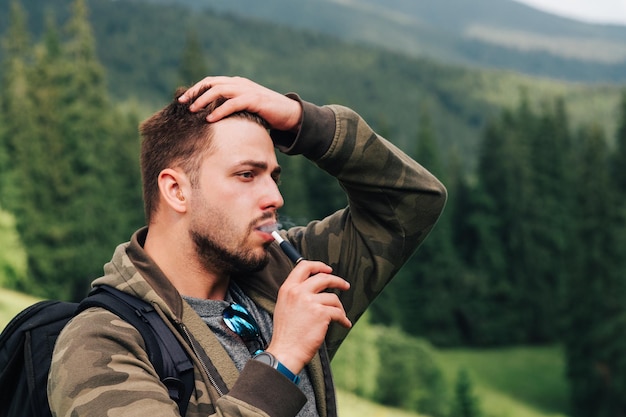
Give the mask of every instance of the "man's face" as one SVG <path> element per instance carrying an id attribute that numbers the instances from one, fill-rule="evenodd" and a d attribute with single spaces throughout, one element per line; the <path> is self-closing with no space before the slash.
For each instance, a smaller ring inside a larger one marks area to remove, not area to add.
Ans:
<path id="1" fill-rule="evenodd" d="M 264 128 L 251 121 L 235 117 L 219 121 L 213 125 L 212 152 L 203 160 L 200 171 L 198 188 L 194 188 L 189 213 L 191 217 L 189 231 L 194 242 L 200 260 L 207 270 L 222 273 L 251 272 L 262 268 L 267 264 L 268 258 L 266 249 L 273 239 L 269 233 L 259 230 L 260 226 L 275 223 L 276 212 L 284 203 L 277 186 L 280 170 L 271 139 Z"/>

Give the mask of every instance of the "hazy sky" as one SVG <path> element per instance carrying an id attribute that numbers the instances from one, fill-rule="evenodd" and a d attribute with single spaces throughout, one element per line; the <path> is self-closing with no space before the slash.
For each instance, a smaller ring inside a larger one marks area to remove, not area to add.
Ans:
<path id="1" fill-rule="evenodd" d="M 517 1 L 542 10 L 567 17 L 594 23 L 614 23 L 626 25 L 626 0 L 515 0 Z"/>

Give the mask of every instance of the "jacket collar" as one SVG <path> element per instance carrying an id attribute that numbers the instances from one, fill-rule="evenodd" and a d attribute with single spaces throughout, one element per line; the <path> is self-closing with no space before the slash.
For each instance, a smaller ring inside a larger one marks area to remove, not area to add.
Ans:
<path id="1" fill-rule="evenodd" d="M 170 308 L 176 317 L 182 317 L 183 307 L 183 302 L 179 293 L 169 280 L 149 255 L 145 252 L 144 247 L 148 229 L 147 227 L 143 227 L 133 234 L 126 250 L 126 253 L 135 268 L 154 290 L 157 294 Z"/>

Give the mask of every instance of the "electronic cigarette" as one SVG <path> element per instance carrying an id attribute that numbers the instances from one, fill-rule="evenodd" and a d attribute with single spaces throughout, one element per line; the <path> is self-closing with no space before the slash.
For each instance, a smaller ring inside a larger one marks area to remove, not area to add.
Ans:
<path id="1" fill-rule="evenodd" d="M 273 231 L 271 234 L 279 245 L 280 247 L 293 263 L 297 265 L 300 261 L 304 259 L 304 258 L 296 249 L 291 243 L 281 237 L 277 231 Z"/>

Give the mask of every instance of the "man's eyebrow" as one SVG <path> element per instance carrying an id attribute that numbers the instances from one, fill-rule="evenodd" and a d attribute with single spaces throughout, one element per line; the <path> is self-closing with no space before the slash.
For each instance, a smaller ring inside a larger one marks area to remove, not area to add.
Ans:
<path id="1" fill-rule="evenodd" d="M 266 162 L 254 160 L 246 160 L 239 162 L 238 166 L 248 166 L 263 170 L 268 170 L 268 165 Z M 280 175 L 282 171 L 282 166 L 278 165 L 272 170 L 271 175 L 274 176 L 278 176 Z"/>

